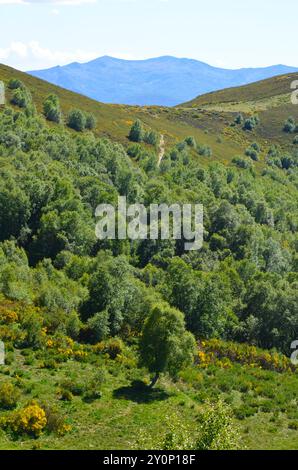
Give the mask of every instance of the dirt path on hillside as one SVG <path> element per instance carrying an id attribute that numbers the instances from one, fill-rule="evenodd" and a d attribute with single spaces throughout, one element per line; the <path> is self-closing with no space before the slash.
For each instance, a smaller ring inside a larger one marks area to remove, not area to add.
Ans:
<path id="1" fill-rule="evenodd" d="M 164 156 L 165 152 L 165 146 L 164 135 L 161 134 L 160 139 L 159 147 L 158 152 L 158 167 L 159 167 Z"/>

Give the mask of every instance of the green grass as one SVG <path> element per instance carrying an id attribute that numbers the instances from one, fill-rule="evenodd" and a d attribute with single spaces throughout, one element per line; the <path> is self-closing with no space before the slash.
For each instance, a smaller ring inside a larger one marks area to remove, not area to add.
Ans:
<path id="1" fill-rule="evenodd" d="M 240 427 L 242 439 L 242 447 L 250 449 L 298 449 L 298 431 L 290 428 L 298 420 L 297 395 L 298 377 L 297 373 L 287 373 L 281 374 L 235 364 L 228 370 L 214 365 L 204 369 L 194 368 L 185 372 L 182 379 L 175 383 L 166 377 L 162 378 L 154 390 L 150 390 L 142 381 L 149 379 L 145 371 L 123 363 L 105 358 L 99 355 L 94 364 L 69 361 L 60 364 L 58 368 L 53 370 L 41 368 L 41 362 L 38 356 L 30 366 L 24 364 L 24 358 L 20 351 L 16 351 L 13 363 L 0 370 L 0 382 L 12 381 L 21 391 L 18 409 L 34 398 L 57 409 L 67 417 L 67 421 L 72 427 L 72 431 L 64 436 L 57 436 L 53 433 L 45 433 L 38 439 L 20 437 L 14 441 L 5 431 L 0 431 L 0 449 L 103 449 L 107 450 L 137 448 L 140 436 L 145 432 L 148 437 L 162 434 L 168 416 L 176 414 L 196 432 L 200 413 L 204 408 L 206 400 L 217 401 L 219 397 L 229 403 L 235 413 L 235 422 Z M 59 400 L 59 384 L 68 377 L 85 383 L 95 371 L 104 366 L 107 372 L 107 379 L 102 390 L 102 397 L 89 403 L 84 401 L 83 396 L 75 396 L 70 402 Z M 1 410 L 0 416 L 4 416 L 12 412 Z"/>
<path id="2" fill-rule="evenodd" d="M 254 100 L 257 101 L 274 97 L 290 93 L 290 87 L 292 82 L 298 79 L 298 73 L 292 73 L 290 74 L 282 75 L 256 82 L 251 84 L 238 87 L 233 87 L 203 95 L 196 98 L 181 106 L 188 107 L 200 107 L 200 106 L 218 103 L 228 103 L 245 102 Z"/>
<path id="3" fill-rule="evenodd" d="M 292 104 L 291 99 L 291 83 L 298 79 L 298 73 L 279 76 L 264 80 L 248 85 L 226 89 L 200 96 L 189 102 L 181 105 L 186 111 L 194 113 L 197 110 L 201 110 L 234 116 L 240 112 L 247 116 L 258 112 L 261 122 L 254 132 L 256 138 L 264 145 L 270 145 L 274 143 L 288 150 L 293 150 L 293 135 L 289 135 L 283 132 L 283 125 L 286 119 L 291 115 L 298 121 L 298 106 Z"/>

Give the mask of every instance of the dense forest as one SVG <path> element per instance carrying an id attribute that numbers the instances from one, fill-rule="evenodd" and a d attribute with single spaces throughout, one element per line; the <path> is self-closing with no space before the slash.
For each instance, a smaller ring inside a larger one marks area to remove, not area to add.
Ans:
<path id="1" fill-rule="evenodd" d="M 2 317 L 0 329 L 1 337 L 11 350 L 22 349 L 43 350 L 45 337 L 54 344 L 66 338 L 86 347 L 108 344 L 116 349 L 122 344 L 137 351 L 137 357 L 153 376 L 153 384 L 162 372 L 168 372 L 173 378 L 193 361 L 198 342 L 218 341 L 222 344 L 244 343 L 253 347 L 272 350 L 290 357 L 292 342 L 298 338 L 298 235 L 298 153 L 289 153 L 274 145 L 270 148 L 263 169 L 255 166 L 261 148 L 259 143 L 252 144 L 243 155 L 235 157 L 229 166 L 213 159 L 211 149 L 189 136 L 167 149 L 158 166 L 158 135 L 138 121 L 133 127 L 126 147 L 105 138 L 99 138 L 92 131 L 95 125 L 93 116 L 73 109 L 67 117 L 62 115 L 58 98 L 52 95 L 44 102 L 44 114 L 37 113 L 29 91 L 23 83 L 13 79 L 9 85 L 12 91 L 11 103 L 0 109 L 0 284 Z M 204 204 L 204 245 L 200 251 L 184 251 L 184 244 L 178 240 L 98 240 L 95 235 L 95 208 L 102 203 L 117 204 L 118 196 L 126 196 L 129 203 L 142 203 L 147 207 L 153 203 L 181 203 Z M 4 313 L 14 310 L 20 321 L 7 320 Z M 161 346 L 166 339 L 168 348 L 175 347 L 172 352 Z M 201 163 L 202 155 L 209 158 L 208 165 Z M 234 126 L 241 121 L 237 116 Z"/>
<path id="2" fill-rule="evenodd" d="M 106 139 L 98 139 L 91 133 L 69 134 L 62 125 L 54 128 L 47 127 L 42 117 L 36 115 L 33 104 L 29 98 L 22 111 L 6 107 L 1 113 L 0 129 L 1 185 L 1 291 L 6 297 L 33 303 L 60 316 L 59 328 L 69 328 L 70 317 L 84 328 L 90 327 L 84 337 L 98 341 L 110 335 L 128 336 L 139 332 L 148 312 L 148 301 L 153 296 L 184 312 L 187 328 L 198 338 L 221 338 L 247 342 L 266 348 L 276 348 L 288 354 L 291 340 L 296 338 L 298 327 L 297 313 L 297 229 L 298 217 L 297 212 L 298 156 L 287 156 L 294 161 L 289 167 L 281 170 L 276 162 L 284 157 L 273 147 L 269 153 L 266 168 L 258 175 L 251 164 L 247 169 L 238 168 L 239 164 L 228 168 L 211 160 L 208 168 L 200 167 L 200 156 L 193 158 L 189 151 L 197 144 L 189 138 L 168 150 L 159 168 L 154 151 L 149 151 L 136 144 L 126 149 Z M 117 195 L 126 195 L 129 203 L 200 203 L 204 205 L 204 248 L 198 252 L 183 252 L 183 245 L 177 240 L 155 241 L 97 241 L 95 235 L 95 209 L 99 203 L 117 203 Z"/>

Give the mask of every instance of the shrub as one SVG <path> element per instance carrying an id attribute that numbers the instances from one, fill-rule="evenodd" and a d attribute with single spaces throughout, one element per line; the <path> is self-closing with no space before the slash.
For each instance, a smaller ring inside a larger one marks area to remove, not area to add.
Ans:
<path id="1" fill-rule="evenodd" d="M 25 86 L 21 80 L 14 78 L 13 78 L 9 80 L 8 84 L 8 88 L 14 90 L 20 88 L 25 88 Z"/>
<path id="2" fill-rule="evenodd" d="M 243 129 L 245 130 L 252 131 L 260 122 L 259 117 L 257 116 L 252 116 L 244 121 L 244 124 Z"/>
<path id="3" fill-rule="evenodd" d="M 7 409 L 12 409 L 16 407 L 20 394 L 18 390 L 12 383 L 8 382 L 5 382 L 0 385 L 0 408 Z"/>
<path id="4" fill-rule="evenodd" d="M 193 429 L 186 425 L 183 419 L 176 413 L 166 417 L 161 427 L 162 431 L 160 435 L 155 435 L 151 436 L 142 431 L 139 435 L 137 441 L 135 444 L 136 449 L 143 449 L 173 450 L 187 450 L 194 449 L 194 442 Z"/>
<path id="5" fill-rule="evenodd" d="M 73 395 L 69 390 L 62 388 L 60 388 L 59 391 L 59 399 L 63 401 L 68 401 L 68 402 L 72 401 L 73 397 Z"/>
<path id="6" fill-rule="evenodd" d="M 225 238 L 220 235 L 216 233 L 211 236 L 209 244 L 210 244 L 210 248 L 212 251 L 223 250 L 226 248 L 227 248 L 227 242 Z"/>
<path id="7" fill-rule="evenodd" d="M 43 363 L 43 368 L 53 370 L 57 369 L 58 365 L 54 359 L 53 358 L 50 358 L 46 359 Z"/>
<path id="8" fill-rule="evenodd" d="M 273 411 L 274 411 L 274 403 L 270 401 L 270 403 L 268 400 L 267 402 L 262 404 L 261 409 L 261 411 L 265 413 L 269 413 Z"/>
<path id="9" fill-rule="evenodd" d="M 123 352 L 124 348 L 124 345 L 121 339 L 117 338 L 112 338 L 110 339 L 102 342 L 97 345 L 95 348 L 101 352 L 108 354 L 111 359 L 114 359 Z"/>
<path id="10" fill-rule="evenodd" d="M 239 420 L 245 420 L 243 419 L 253 416 L 255 413 L 256 415 L 257 410 L 251 406 L 243 405 L 242 405 L 234 411 L 235 415 L 235 417 Z"/>
<path id="11" fill-rule="evenodd" d="M 49 433 L 53 432 L 57 434 L 59 436 L 64 436 L 67 432 L 71 431 L 71 426 L 67 423 L 64 415 L 60 413 L 57 409 L 50 407 L 52 406 L 44 405 L 43 403 L 42 408 L 44 409 L 46 417 L 47 422 L 46 429 Z"/>
<path id="12" fill-rule="evenodd" d="M 243 114 L 238 114 L 236 117 L 234 122 L 237 124 L 238 124 L 242 125 L 244 121 L 244 119 L 242 115 Z"/>
<path id="13" fill-rule="evenodd" d="M 4 145 L 7 148 L 11 148 L 15 150 L 19 150 L 21 147 L 22 142 L 19 136 L 11 132 L 5 132 L 7 133 L 3 133 L 0 137 L 0 143 Z"/>
<path id="14" fill-rule="evenodd" d="M 293 140 L 293 144 L 296 145 L 298 144 L 298 135 L 296 135 Z"/>
<path id="15" fill-rule="evenodd" d="M 197 149 L 199 155 L 207 157 L 211 157 L 212 155 L 212 150 L 209 146 L 205 145 L 202 145 L 198 147 L 198 151 Z"/>
<path id="16" fill-rule="evenodd" d="M 70 111 L 68 115 L 67 122 L 68 127 L 80 132 L 84 130 L 86 125 L 86 118 L 83 112 L 79 109 L 74 109 Z"/>
<path id="17" fill-rule="evenodd" d="M 295 119 L 293 117 L 289 117 L 285 122 L 283 127 L 283 131 L 287 133 L 291 133 L 295 132 L 296 128 L 296 126 Z"/>
<path id="18" fill-rule="evenodd" d="M 29 307 L 24 314 L 22 321 L 22 326 L 24 333 L 22 340 L 18 344 L 18 346 L 23 347 L 30 347 L 37 348 L 41 347 L 44 341 L 45 337 L 43 332 L 44 332 L 42 325 L 42 319 L 34 309 L 30 310 Z"/>
<path id="19" fill-rule="evenodd" d="M 47 423 L 46 414 L 43 408 L 41 408 L 37 403 L 33 402 L 32 403 L 14 413 L 6 419 L 5 425 L 16 435 L 28 434 L 34 437 L 39 437 L 42 433 L 45 428 Z"/>
<path id="20" fill-rule="evenodd" d="M 245 154 L 245 155 L 250 157 L 252 160 L 257 161 L 259 160 L 259 157 L 258 150 L 256 150 L 252 145 L 246 149 Z"/>
<path id="21" fill-rule="evenodd" d="M 121 339 L 116 338 L 112 338 L 106 342 L 106 352 L 107 352 L 111 359 L 116 359 L 117 356 L 123 352 L 124 346 L 124 345 Z"/>
<path id="22" fill-rule="evenodd" d="M 245 344 L 236 343 L 214 339 L 206 340 L 198 344 L 200 348 L 199 354 L 204 354 L 213 364 L 215 360 L 222 359 L 228 359 L 234 362 L 261 367 L 262 369 L 280 372 L 287 372 L 295 369 L 295 366 L 291 362 L 289 358 L 280 353 L 273 351 L 267 351 Z"/>
<path id="23" fill-rule="evenodd" d="M 95 117 L 92 113 L 88 113 L 87 115 L 86 113 L 86 122 L 85 127 L 90 130 L 94 129 L 96 126 L 97 121 Z"/>
<path id="24" fill-rule="evenodd" d="M 185 140 L 181 142 L 179 142 L 176 146 L 177 150 L 181 152 L 187 148 L 187 144 Z"/>
<path id="25" fill-rule="evenodd" d="M 178 377 L 184 382 L 195 388 L 199 388 L 203 383 L 203 376 L 199 370 L 195 367 L 188 367 L 179 372 Z"/>
<path id="26" fill-rule="evenodd" d="M 193 148 L 196 148 L 196 141 L 194 137 L 192 136 L 187 137 L 185 139 L 185 143 L 186 141 L 187 145 Z"/>
<path id="27" fill-rule="evenodd" d="M 79 382 L 71 378 L 67 378 L 60 383 L 60 393 L 66 396 L 68 394 L 63 392 L 67 392 L 73 395 L 78 396 L 83 395 L 85 389 L 85 385 L 83 382 Z"/>
<path id="28" fill-rule="evenodd" d="M 22 108 L 26 108 L 30 103 L 30 99 L 25 89 L 19 88 L 15 89 L 15 90 L 11 99 L 11 103 Z"/>
<path id="29" fill-rule="evenodd" d="M 288 427 L 291 431 L 292 430 L 298 431 L 298 421 L 294 421 L 294 422 L 289 423 Z"/>
<path id="30" fill-rule="evenodd" d="M 68 401 L 72 401 L 73 396 L 82 396 L 86 401 L 98 399 L 102 396 L 102 385 L 104 384 L 106 376 L 104 369 L 100 369 L 94 374 L 90 380 L 84 382 L 80 382 L 72 378 L 68 378 L 62 381 L 60 385 L 58 393 L 61 400 Z"/>
<path id="31" fill-rule="evenodd" d="M 142 154 L 142 149 L 141 145 L 137 144 L 132 144 L 128 147 L 127 152 L 127 154 L 132 158 L 139 158 Z"/>
<path id="32" fill-rule="evenodd" d="M 281 167 L 284 169 L 289 169 L 289 168 L 297 166 L 297 162 L 295 158 L 295 157 L 285 154 L 287 155 L 283 155 L 280 159 Z"/>
<path id="33" fill-rule="evenodd" d="M 57 96 L 53 94 L 52 94 L 48 96 L 44 102 L 43 107 L 44 114 L 47 120 L 58 123 L 60 123 L 62 115 L 60 108 L 59 100 Z"/>
<path id="34" fill-rule="evenodd" d="M 19 317 L 18 316 L 17 312 L 11 308 L 9 308 L 10 306 L 5 305 L 1 305 L 0 308 L 0 322 L 6 324 L 10 324 L 18 322 Z"/>
<path id="35" fill-rule="evenodd" d="M 235 450 L 239 448 L 240 436 L 237 428 L 234 424 L 230 407 L 220 400 L 215 404 L 208 404 L 206 409 L 202 415 L 202 421 L 199 438 L 196 444 L 196 450 Z"/>
<path id="36" fill-rule="evenodd" d="M 84 394 L 84 400 L 87 401 L 92 401 L 101 398 L 102 394 L 102 387 L 104 383 L 106 378 L 105 371 L 104 369 L 100 369 L 97 373 L 96 372 L 90 381 L 86 384 Z"/>
<path id="37" fill-rule="evenodd" d="M 7 365 L 11 365 L 14 361 L 14 353 L 12 351 L 8 351 L 10 352 L 6 353 L 5 358 L 5 364 Z"/>
<path id="38" fill-rule="evenodd" d="M 136 120 L 132 126 L 130 130 L 129 137 L 128 135 L 130 141 L 136 142 L 140 142 L 143 140 L 144 136 L 144 132 L 142 124 L 140 120 Z"/>
<path id="39" fill-rule="evenodd" d="M 241 156 L 237 156 L 232 159 L 232 163 L 234 163 L 238 168 L 247 169 L 251 169 L 253 164 L 252 163 L 249 159 L 240 157 Z"/>
<path id="40" fill-rule="evenodd" d="M 143 141 L 149 144 L 155 146 L 158 144 L 159 140 L 159 134 L 152 130 L 145 132 Z"/>
<path id="41" fill-rule="evenodd" d="M 251 145 L 251 148 L 255 150 L 255 151 L 259 153 L 261 152 L 261 148 L 257 142 L 253 142 Z"/>

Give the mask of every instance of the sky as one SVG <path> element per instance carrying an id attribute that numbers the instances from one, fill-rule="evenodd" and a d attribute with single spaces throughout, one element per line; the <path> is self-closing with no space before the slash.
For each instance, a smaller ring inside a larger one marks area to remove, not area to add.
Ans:
<path id="1" fill-rule="evenodd" d="M 74 61 L 85 62 L 104 55 L 127 59 L 142 59 L 167 55 L 197 59 L 219 67 L 230 68 L 255 67 L 282 64 L 298 67 L 297 42 L 297 28 L 298 4 L 297 0 L 111 0 L 0 0 L 0 62 L 22 70 L 35 70 L 69 63 Z"/>

